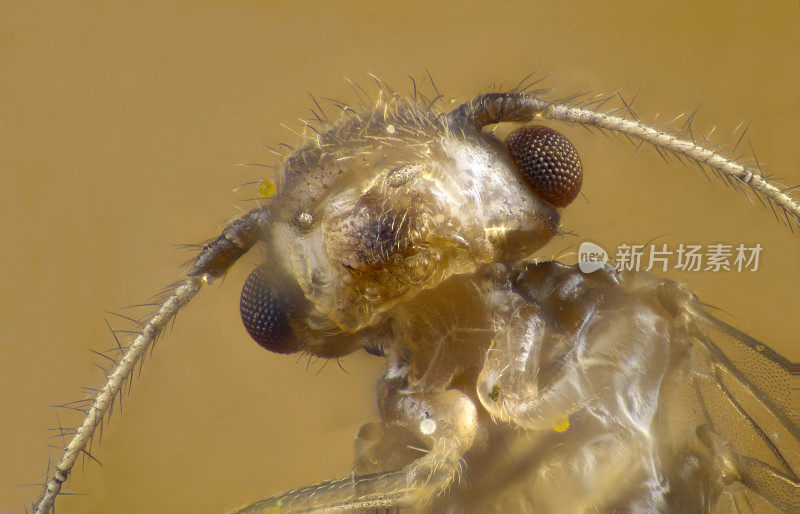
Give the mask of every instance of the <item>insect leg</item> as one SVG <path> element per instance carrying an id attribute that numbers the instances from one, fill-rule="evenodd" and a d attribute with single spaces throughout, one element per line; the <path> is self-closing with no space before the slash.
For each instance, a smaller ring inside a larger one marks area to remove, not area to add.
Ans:
<path id="1" fill-rule="evenodd" d="M 176 315 L 199 291 L 203 283 L 223 275 L 234 262 L 254 245 L 266 219 L 266 211 L 254 210 L 231 222 L 220 235 L 203 249 L 186 277 L 164 301 L 156 312 L 143 323 L 141 330 L 128 347 L 125 353 L 108 376 L 106 383 L 99 389 L 84 419 L 65 449 L 41 495 L 34 505 L 34 512 L 39 513 L 51 512 L 56 498 L 66 481 L 79 455 L 84 452 L 96 429 L 102 422 L 125 382 L 130 379 L 136 365 L 166 326 Z"/>
<path id="2" fill-rule="evenodd" d="M 404 468 L 407 474 L 408 487 L 403 499 L 405 503 L 415 504 L 424 503 L 447 486 L 455 478 L 462 455 L 472 446 L 477 428 L 477 410 L 472 401 L 462 392 L 455 390 L 448 390 L 440 393 L 426 392 L 418 392 L 406 389 L 394 388 L 390 384 L 380 401 L 384 424 L 398 424 L 404 427 L 427 446 L 427 453 Z"/>
<path id="3" fill-rule="evenodd" d="M 485 408 L 497 418 L 531 430 L 561 430 L 561 425 L 568 425 L 569 415 L 586 407 L 601 406 L 618 415 L 635 419 L 651 417 L 661 378 L 664 372 L 668 340 L 668 325 L 647 307 L 619 304 L 607 310 L 595 302 L 594 292 L 572 291 L 577 295 L 573 302 L 559 297 L 560 310 L 537 305 L 528 305 L 520 309 L 518 316 L 495 341 L 489 351 L 478 381 L 478 395 Z M 624 394 L 631 402 L 619 407 L 617 393 Z M 567 332 L 554 328 L 567 322 L 576 325 Z M 630 385 L 621 389 L 622 382 Z"/>
<path id="4" fill-rule="evenodd" d="M 612 274 L 602 271 L 583 277 L 579 271 L 553 262 L 524 268 L 503 305 L 510 306 L 506 321 L 499 321 L 496 335 L 478 379 L 477 389 L 480 402 L 494 418 L 529 431 L 534 438 L 534 457 L 543 473 L 531 472 L 532 494 L 543 511 L 581 511 L 593 505 L 620 511 L 658 511 L 665 501 L 666 484 L 658 470 L 654 445 L 648 431 L 656 413 L 658 395 L 668 356 L 669 326 L 666 318 L 657 309 L 640 302 L 638 298 L 614 293 L 618 287 Z M 568 499 L 552 495 L 553 489 L 566 489 Z M 556 444 L 550 443 L 553 431 L 559 434 Z M 620 482 L 626 483 L 621 495 Z"/>
<path id="5" fill-rule="evenodd" d="M 389 380 L 381 383 L 380 402 L 384 426 L 400 425 L 428 447 L 424 456 L 397 470 L 351 477 L 310 486 L 257 502 L 238 511 L 242 513 L 261 512 L 277 509 L 281 512 L 348 510 L 381 507 L 406 507 L 424 504 L 448 485 L 456 476 L 462 455 L 471 447 L 477 428 L 477 411 L 472 401 L 462 391 L 450 390 L 438 393 L 418 392 L 396 386 L 396 382 Z M 400 452 L 404 448 L 394 448 Z"/>
<path id="6" fill-rule="evenodd" d="M 363 509 L 396 507 L 407 489 L 407 474 L 403 469 L 394 471 L 349 477 L 340 480 L 328 481 L 284 493 L 280 495 L 259 501 L 235 511 L 239 514 L 251 514 L 263 512 L 282 512 L 280 513 L 319 511 L 341 511 Z"/>

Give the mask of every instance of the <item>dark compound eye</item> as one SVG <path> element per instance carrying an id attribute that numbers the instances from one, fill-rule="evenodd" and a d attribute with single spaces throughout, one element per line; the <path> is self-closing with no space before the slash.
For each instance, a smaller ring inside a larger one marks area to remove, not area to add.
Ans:
<path id="1" fill-rule="evenodd" d="M 530 126 L 513 131 L 505 141 L 513 160 L 528 183 L 542 199 L 558 207 L 565 207 L 575 199 L 579 192 L 582 184 L 582 165 L 574 146 L 559 132 L 544 126 Z"/>
<path id="2" fill-rule="evenodd" d="M 250 336 L 261 346 L 268 350 L 279 353 L 288 354 L 298 351 L 301 345 L 294 335 L 290 321 L 294 317 L 298 316 L 298 303 L 293 296 L 282 291 L 270 277 L 270 271 L 264 267 L 259 267 L 250 274 L 243 286 L 240 299 L 240 312 L 243 323 Z"/>

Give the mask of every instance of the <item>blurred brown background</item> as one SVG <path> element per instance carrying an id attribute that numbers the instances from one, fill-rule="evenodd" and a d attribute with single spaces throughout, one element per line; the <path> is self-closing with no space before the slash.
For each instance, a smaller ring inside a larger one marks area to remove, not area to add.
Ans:
<path id="1" fill-rule="evenodd" d="M 295 137 L 278 124 L 310 116 L 308 94 L 351 99 L 344 75 L 369 85 L 369 71 L 401 90 L 409 89 L 408 73 L 420 77 L 428 67 L 446 95 L 464 99 L 497 81 L 512 84 L 536 69 L 558 93 L 621 90 L 629 99 L 641 87 L 635 106 L 645 119 L 669 119 L 704 102 L 696 126 L 706 131 L 717 125 L 717 143 L 739 124 L 756 116 L 749 134 L 762 166 L 789 185 L 800 184 L 800 93 L 800 8 L 797 1 L 581 2 L 411 2 L 177 2 L 4 2 L 0 14 L 0 135 L 2 254 L 0 265 L 0 512 L 20 512 L 40 491 L 22 484 L 38 481 L 58 439 L 44 440 L 58 421 L 49 405 L 82 398 L 81 386 L 96 386 L 102 378 L 89 351 L 115 345 L 103 322 L 105 311 L 140 302 L 179 277 L 178 265 L 191 256 L 173 245 L 200 241 L 216 234 L 225 219 L 248 207 L 234 187 L 262 176 L 263 169 L 234 166 L 240 162 L 274 162 L 270 154 L 253 142 L 293 144 Z M 320 373 L 293 358 L 268 354 L 249 341 L 238 319 L 238 290 L 256 258 L 251 257 L 192 303 L 146 363 L 141 377 L 92 452 L 104 465 L 88 462 L 74 472 L 68 490 L 86 495 L 59 498 L 61 512 L 218 512 L 290 487 L 344 475 L 350 470 L 353 437 L 359 425 L 374 418 L 372 392 L 382 361 L 360 354 L 342 360 L 349 374 L 330 364 Z M 726 310 L 722 317 L 798 361 L 800 242 L 765 209 L 716 181 L 707 182 L 697 168 L 665 164 L 654 151 L 644 148 L 634 156 L 631 144 L 568 127 L 563 129 L 580 150 L 586 172 L 584 197 L 567 210 L 564 226 L 580 235 L 553 242 L 542 254 L 553 255 L 588 238 L 614 249 L 619 242 L 643 243 L 658 235 L 666 243 L 760 243 L 764 248 L 758 273 L 671 273 L 669 277 L 689 283 L 705 300 Z M 73 412 L 60 411 L 64 426 L 77 422 Z"/>

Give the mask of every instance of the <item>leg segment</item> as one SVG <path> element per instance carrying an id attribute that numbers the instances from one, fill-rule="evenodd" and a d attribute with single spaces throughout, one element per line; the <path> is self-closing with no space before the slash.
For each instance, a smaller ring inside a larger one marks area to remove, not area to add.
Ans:
<path id="1" fill-rule="evenodd" d="M 471 446 L 474 440 L 477 428 L 477 412 L 473 403 L 464 393 L 454 390 L 448 390 L 440 393 L 418 392 L 395 388 L 390 383 L 380 401 L 384 424 L 389 425 L 398 425 L 406 429 L 424 444 L 427 453 L 404 468 L 407 474 L 408 487 L 403 499 L 404 503 L 416 505 L 427 501 L 446 487 L 455 478 L 462 456 Z"/>
<path id="2" fill-rule="evenodd" d="M 540 464 L 527 475 L 531 501 L 541 511 L 575 511 L 607 505 L 626 511 L 640 509 L 647 511 L 658 510 L 664 501 L 665 483 L 660 475 L 650 431 L 658 402 L 659 388 L 665 371 L 670 333 L 668 322 L 654 301 L 644 303 L 640 298 L 622 293 L 612 274 L 584 276 L 579 272 L 554 263 L 525 269 L 508 297 L 509 320 L 501 325 L 478 379 L 477 389 L 481 403 L 495 419 L 529 430 L 534 441 L 531 460 Z M 558 432 L 555 443 L 548 435 Z"/>
<path id="3" fill-rule="evenodd" d="M 404 432 L 424 447 L 413 449 L 426 454 L 399 469 L 355 476 L 346 479 L 314 485 L 252 504 L 238 512 L 266 512 L 273 508 L 284 512 L 350 510 L 380 507 L 402 507 L 423 505 L 449 485 L 457 474 L 462 456 L 472 445 L 477 429 L 477 411 L 475 405 L 464 393 L 454 390 L 439 392 L 416 391 L 403 387 L 405 380 L 400 378 L 388 379 L 385 376 L 379 387 L 380 407 L 383 420 L 382 426 L 366 425 L 359 437 L 365 439 L 364 431 L 377 432 L 375 440 L 358 442 L 361 461 L 381 457 L 384 463 L 391 462 L 391 452 L 403 453 L 408 449 L 404 446 L 409 439 L 398 435 L 398 431 Z"/>

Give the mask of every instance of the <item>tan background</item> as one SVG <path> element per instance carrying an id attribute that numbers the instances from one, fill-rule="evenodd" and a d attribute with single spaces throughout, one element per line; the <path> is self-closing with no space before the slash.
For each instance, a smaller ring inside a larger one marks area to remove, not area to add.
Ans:
<path id="1" fill-rule="evenodd" d="M 704 103 L 697 121 L 706 131 L 717 125 L 718 142 L 741 122 L 757 115 L 750 134 L 760 162 L 788 184 L 800 184 L 800 67 L 800 9 L 797 1 L 589 2 L 474 2 L 467 8 L 451 3 L 310 2 L 138 2 L 129 6 L 104 2 L 3 3 L 0 21 L 0 143 L 2 255 L 0 275 L 0 512 L 20 512 L 39 490 L 20 486 L 40 479 L 50 453 L 43 429 L 58 425 L 51 404 L 80 399 L 82 386 L 96 386 L 101 378 L 89 351 L 114 345 L 103 324 L 104 311 L 138 303 L 179 276 L 177 267 L 190 256 L 172 245 L 199 241 L 216 234 L 223 220 L 247 206 L 233 187 L 259 177 L 262 169 L 233 166 L 238 162 L 273 160 L 255 141 L 272 145 L 295 138 L 278 124 L 309 116 L 308 94 L 350 99 L 344 75 L 368 84 L 368 71 L 405 90 L 409 73 L 420 77 L 429 67 L 443 92 L 463 99 L 497 81 L 511 83 L 538 69 L 559 92 L 622 90 L 629 97 L 642 87 L 636 104 L 646 120 L 658 111 L 667 119 Z M 249 258 L 220 285 L 204 292 L 179 318 L 174 330 L 159 344 L 130 395 L 104 431 L 102 446 L 92 450 L 104 467 L 90 462 L 75 472 L 68 490 L 86 495 L 60 498 L 61 512 L 217 512 L 283 489 L 346 474 L 352 458 L 352 438 L 359 425 L 375 416 L 371 396 L 382 361 L 360 354 L 343 360 L 349 376 L 331 364 L 317 375 L 293 358 L 268 354 L 249 341 L 238 319 L 238 290 L 255 259 Z M 732 313 L 723 317 L 799 361 L 797 285 L 800 281 L 800 242 L 767 211 L 715 181 L 709 184 L 695 168 L 664 164 L 654 151 L 642 149 L 633 160 L 630 144 L 566 127 L 582 156 L 586 172 L 584 196 L 566 212 L 565 227 L 614 249 L 619 242 L 643 242 L 665 233 L 664 242 L 763 244 L 762 269 L 756 273 L 686 273 L 669 275 L 693 286 L 704 300 Z M 552 255 L 582 238 L 567 238 L 550 245 L 543 254 Z M 68 412 L 60 412 L 65 426 L 77 420 Z"/>

